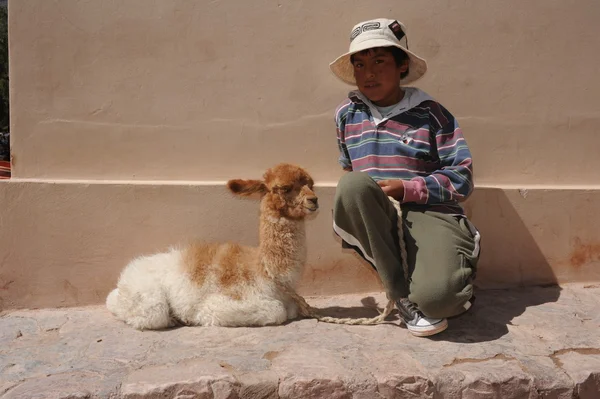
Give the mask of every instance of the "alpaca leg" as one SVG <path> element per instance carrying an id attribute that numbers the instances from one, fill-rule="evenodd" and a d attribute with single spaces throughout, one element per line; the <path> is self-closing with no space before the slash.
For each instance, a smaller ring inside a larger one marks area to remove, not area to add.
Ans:
<path id="1" fill-rule="evenodd" d="M 288 311 L 283 303 L 277 299 L 269 298 L 251 298 L 240 301 L 219 295 L 214 295 L 207 299 L 197 313 L 193 320 L 194 324 L 203 325 L 236 327 L 237 326 L 256 326 L 279 325 L 285 322 L 288 318 Z"/>
<path id="2" fill-rule="evenodd" d="M 141 330 L 152 330 L 168 328 L 174 325 L 174 323 L 170 316 L 169 306 L 165 296 L 160 290 L 152 291 L 132 291 L 121 286 L 118 290 L 113 290 L 107 299 L 107 305 L 109 309 L 118 318 L 135 328 Z"/>
<path id="3" fill-rule="evenodd" d="M 117 316 L 119 309 L 119 303 L 118 296 L 119 298 L 119 293 L 118 289 L 115 289 L 111 291 L 107 297 L 106 302 L 106 306 L 111 313 L 116 316 Z"/>
<path id="4" fill-rule="evenodd" d="M 298 306 L 294 300 L 292 299 L 288 299 L 285 304 L 286 308 L 287 315 L 287 319 L 290 320 L 296 319 L 298 316 Z"/>
<path id="5" fill-rule="evenodd" d="M 168 252 L 139 257 L 131 261 L 122 272 L 116 289 L 107 298 L 107 306 L 116 317 L 137 329 L 163 329 L 175 325 L 171 312 L 171 308 L 167 294 L 173 283 L 173 276 L 182 256 L 179 251 L 173 250 Z"/>

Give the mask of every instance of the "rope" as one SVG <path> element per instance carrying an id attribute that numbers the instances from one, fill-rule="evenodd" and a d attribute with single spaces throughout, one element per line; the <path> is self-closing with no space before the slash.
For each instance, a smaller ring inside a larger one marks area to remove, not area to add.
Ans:
<path id="1" fill-rule="evenodd" d="M 388 300 L 383 312 L 378 316 L 371 318 L 340 318 L 324 316 L 320 315 L 315 308 L 313 308 L 305 301 L 303 297 L 296 293 L 295 290 L 287 285 L 279 283 L 279 287 L 283 292 L 291 297 L 296 303 L 298 307 L 300 315 L 304 317 L 317 319 L 318 321 L 335 324 L 358 325 L 373 325 L 383 323 L 386 317 L 390 314 L 394 307 L 394 300 Z M 406 248 L 404 240 L 402 214 L 400 203 L 392 197 L 388 197 L 396 210 L 398 217 L 397 225 L 399 237 L 399 244 L 401 252 L 402 265 L 405 278 L 408 279 L 409 266 L 408 268 Z"/>
<path id="2" fill-rule="evenodd" d="M 399 238 L 399 245 L 401 253 L 401 257 L 402 265 L 404 273 L 404 277 L 408 282 L 409 278 L 409 268 L 407 260 L 407 254 L 404 236 L 402 213 L 401 207 L 399 201 L 391 197 L 388 197 L 391 202 L 396 210 L 398 218 L 397 225 L 398 232 Z"/>

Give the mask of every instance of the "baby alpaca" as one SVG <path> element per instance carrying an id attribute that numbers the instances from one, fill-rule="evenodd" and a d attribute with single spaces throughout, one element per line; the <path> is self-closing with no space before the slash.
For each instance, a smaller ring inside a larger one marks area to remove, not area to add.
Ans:
<path id="1" fill-rule="evenodd" d="M 181 323 L 185 325 L 222 326 L 253 326 L 276 325 L 297 317 L 299 309 L 293 297 L 294 287 L 301 275 L 306 258 L 304 218 L 318 209 L 318 201 L 313 189 L 313 180 L 304 169 L 290 164 L 280 164 L 266 171 L 262 180 L 230 180 L 226 185 L 235 194 L 243 196 L 261 194 L 259 248 L 248 247 L 232 243 L 216 243 L 198 242 L 157 254 L 139 257 L 130 262 L 122 272 L 116 288 L 107 296 L 106 305 L 115 317 L 138 329 L 162 329 Z"/>

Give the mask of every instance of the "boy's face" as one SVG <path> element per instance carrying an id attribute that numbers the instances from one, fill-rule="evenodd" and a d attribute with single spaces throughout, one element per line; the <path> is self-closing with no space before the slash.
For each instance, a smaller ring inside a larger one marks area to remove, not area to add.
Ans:
<path id="1" fill-rule="evenodd" d="M 400 100 L 401 96 L 400 82 L 402 73 L 406 71 L 409 63 L 405 62 L 401 65 L 397 65 L 393 55 L 388 50 L 381 48 L 375 48 L 362 53 L 358 53 L 354 54 L 353 59 L 354 73 L 358 88 L 370 101 L 379 106 L 387 106 L 395 104 Z"/>

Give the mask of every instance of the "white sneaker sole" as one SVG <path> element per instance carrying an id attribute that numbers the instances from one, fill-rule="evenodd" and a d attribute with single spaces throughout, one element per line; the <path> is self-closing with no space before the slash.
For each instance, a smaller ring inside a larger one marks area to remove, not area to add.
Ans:
<path id="1" fill-rule="evenodd" d="M 443 319 L 443 320 L 435 325 L 435 326 L 423 328 L 407 327 L 410 333 L 415 336 L 421 337 L 425 337 L 434 335 L 442 332 L 447 329 L 448 325 L 447 319 Z"/>

